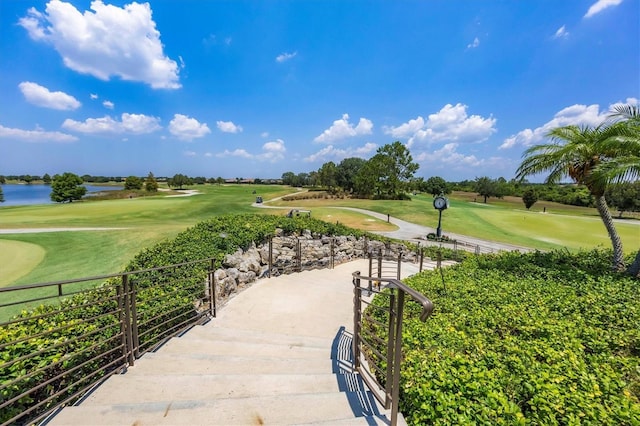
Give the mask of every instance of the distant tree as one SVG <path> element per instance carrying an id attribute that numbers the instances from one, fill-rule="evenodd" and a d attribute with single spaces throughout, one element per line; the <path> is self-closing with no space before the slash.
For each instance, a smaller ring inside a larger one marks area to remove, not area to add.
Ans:
<path id="1" fill-rule="evenodd" d="M 224 178 L 220 177 L 217 177 L 216 179 L 216 183 L 219 185 L 223 184 L 225 182 Z"/>
<path id="2" fill-rule="evenodd" d="M 158 183 L 154 176 L 152 172 L 149 172 L 144 184 L 145 186 L 145 190 L 148 192 L 157 192 L 158 190 Z"/>
<path id="3" fill-rule="evenodd" d="M 206 178 L 204 177 L 198 176 L 200 177 L 195 177 L 192 179 L 193 183 L 200 185 L 202 185 L 206 183 Z"/>
<path id="4" fill-rule="evenodd" d="M 189 185 L 192 183 L 191 179 L 186 176 L 182 174 L 177 174 L 168 180 L 168 185 L 172 187 L 177 187 L 178 189 L 182 189 L 184 185 Z"/>
<path id="5" fill-rule="evenodd" d="M 438 176 L 434 176 L 427 179 L 424 185 L 421 189 L 434 196 L 434 197 L 441 194 L 451 194 L 450 184 L 449 186 L 446 181 L 442 178 Z"/>
<path id="6" fill-rule="evenodd" d="M 254 180 L 254 184 L 261 184 L 263 183 L 262 179 L 258 178 L 255 178 Z"/>
<path id="7" fill-rule="evenodd" d="M 83 185 L 82 187 L 83 181 L 79 176 L 69 172 L 66 172 L 61 175 L 54 175 L 51 186 L 52 190 L 50 196 L 51 200 L 55 202 L 70 202 L 81 199 L 86 194 L 87 190 Z"/>
<path id="8" fill-rule="evenodd" d="M 534 188 L 530 188 L 524 191 L 522 198 L 523 202 L 524 203 L 527 210 L 529 210 L 537 201 L 538 200 L 538 196 Z"/>
<path id="9" fill-rule="evenodd" d="M 0 175 L 0 184 L 4 184 L 6 183 L 6 179 L 4 175 Z"/>
<path id="10" fill-rule="evenodd" d="M 289 171 L 282 174 L 281 178 L 283 182 L 284 183 L 282 184 L 294 186 L 293 185 L 295 181 L 295 175 L 293 172 Z"/>
<path id="11" fill-rule="evenodd" d="M 611 185 L 604 194 L 609 205 L 617 209 L 619 213 L 619 217 L 622 217 L 624 212 L 635 212 L 640 211 L 640 181 L 633 182 L 627 182 Z"/>
<path id="12" fill-rule="evenodd" d="M 355 187 L 355 180 L 360 170 L 366 162 L 364 159 L 356 157 L 350 157 L 342 160 L 337 166 L 336 184 L 347 191 L 353 191 Z"/>
<path id="13" fill-rule="evenodd" d="M 51 182 L 51 177 L 48 173 L 44 173 L 43 178 L 42 177 L 44 184 L 50 184 Z"/>
<path id="14" fill-rule="evenodd" d="M 334 162 L 330 161 L 322 165 L 322 166 L 318 171 L 318 176 L 319 184 L 332 190 L 337 184 L 337 167 Z"/>
<path id="15" fill-rule="evenodd" d="M 476 178 L 475 182 L 474 189 L 479 195 L 484 197 L 484 203 L 487 203 L 488 198 L 497 196 L 498 192 L 497 191 L 497 185 L 496 181 L 490 178 L 485 176 L 485 177 Z"/>
<path id="16" fill-rule="evenodd" d="M 27 184 L 31 184 L 34 179 L 33 178 L 31 175 L 24 175 L 22 178 L 23 181 Z"/>
<path id="17" fill-rule="evenodd" d="M 127 190 L 138 190 L 142 189 L 143 184 L 143 180 L 140 178 L 136 176 L 130 176 L 125 179 L 124 189 Z"/>
<path id="18" fill-rule="evenodd" d="M 0 185 L 0 202 L 4 202 L 5 201 L 2 188 Z"/>

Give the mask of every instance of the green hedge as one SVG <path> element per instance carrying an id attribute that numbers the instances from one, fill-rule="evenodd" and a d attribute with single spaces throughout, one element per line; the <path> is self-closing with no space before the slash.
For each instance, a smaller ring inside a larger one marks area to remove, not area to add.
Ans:
<path id="1" fill-rule="evenodd" d="M 407 284 L 431 298 L 436 306 L 434 314 L 425 324 L 418 321 L 418 307 L 408 304 L 403 342 L 404 359 L 401 376 L 401 409 L 410 424 L 505 424 L 564 425 L 585 424 L 640 425 L 640 282 L 609 271 L 610 252 L 599 250 L 574 254 L 560 252 L 519 254 L 515 253 L 470 257 L 461 264 L 444 270 L 444 285 L 439 273 L 427 272 L 408 279 Z"/>

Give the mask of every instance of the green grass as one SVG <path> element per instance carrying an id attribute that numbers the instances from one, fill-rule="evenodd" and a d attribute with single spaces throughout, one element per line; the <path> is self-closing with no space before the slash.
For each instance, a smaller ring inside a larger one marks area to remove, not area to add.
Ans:
<path id="1" fill-rule="evenodd" d="M 282 209 L 257 209 L 250 206 L 258 195 L 268 200 L 293 192 L 290 187 L 262 185 L 196 185 L 190 188 L 200 191 L 200 195 L 185 197 L 156 197 L 76 202 L 69 204 L 0 207 L 0 221 L 2 228 L 93 227 L 113 227 L 126 229 L 105 231 L 85 231 L 29 234 L 0 234 L 0 259 L 15 259 L 14 253 L 20 253 L 20 261 L 4 262 L 0 280 L 0 286 L 49 281 L 119 272 L 138 251 L 163 239 L 172 237 L 188 227 L 216 215 L 249 212 L 265 214 L 286 214 L 290 205 L 312 209 L 313 217 L 332 222 L 336 221 L 355 228 L 367 230 L 393 230 L 394 226 L 362 214 L 333 208 L 338 205 L 367 209 L 433 228 L 437 226 L 438 217 L 430 195 L 421 194 L 408 201 L 385 201 L 340 199 L 334 200 L 306 200 L 266 203 Z M 451 208 L 443 213 L 443 233 L 455 233 L 541 249 L 565 248 L 574 249 L 611 246 L 606 231 L 594 209 L 539 202 L 528 212 L 518 198 L 508 197 L 503 200 L 490 199 L 488 204 L 473 202 L 474 194 L 457 193 L 450 196 Z M 636 220 L 616 225 L 628 253 L 637 251 L 640 240 L 640 227 Z M 38 252 L 45 256 L 37 262 Z M 541 213 L 546 206 L 547 213 Z"/>
<path id="2" fill-rule="evenodd" d="M 2 253 L 2 273 L 0 276 L 0 287 L 4 286 L 16 281 L 21 277 L 26 275 L 40 264 L 45 257 L 46 251 L 39 245 L 26 242 L 11 240 L 4 240 L 0 239 L 0 253 Z"/>

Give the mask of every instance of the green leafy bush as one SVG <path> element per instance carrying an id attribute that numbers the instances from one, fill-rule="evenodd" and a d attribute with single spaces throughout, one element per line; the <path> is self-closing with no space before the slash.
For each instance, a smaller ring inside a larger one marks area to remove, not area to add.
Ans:
<path id="1" fill-rule="evenodd" d="M 436 306 L 433 316 L 424 324 L 418 321 L 419 308 L 412 303 L 407 306 L 403 345 L 404 359 L 401 376 L 401 409 L 410 424 L 420 425 L 427 424 L 540 424 L 594 424 L 640 425 L 640 294 L 637 281 L 609 271 L 610 252 L 597 250 L 575 254 L 561 252 L 520 254 L 514 253 L 470 257 L 461 264 L 444 270 L 444 285 L 439 273 L 427 272 L 408 279 L 407 284 L 431 298 Z"/>

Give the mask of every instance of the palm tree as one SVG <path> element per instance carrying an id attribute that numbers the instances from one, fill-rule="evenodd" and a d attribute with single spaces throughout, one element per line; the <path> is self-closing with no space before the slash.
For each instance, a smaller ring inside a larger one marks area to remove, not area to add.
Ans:
<path id="1" fill-rule="evenodd" d="M 611 123 L 611 127 L 618 132 L 618 137 L 606 141 L 604 145 L 611 145 L 609 149 L 614 148 L 618 151 L 618 156 L 605 163 L 601 164 L 597 169 L 596 172 L 601 174 L 611 182 L 633 181 L 640 178 L 640 108 L 636 105 L 629 105 L 627 104 L 614 107 L 614 112 L 608 117 Z M 639 249 L 634 261 L 627 270 L 629 274 L 635 277 L 640 277 L 640 251 Z"/>
<path id="2" fill-rule="evenodd" d="M 516 173 L 516 178 L 522 179 L 528 176 L 543 173 L 549 173 L 545 181 L 550 184 L 559 183 L 564 177 L 570 177 L 574 182 L 585 186 L 596 200 L 596 208 L 606 228 L 612 243 L 614 253 L 612 263 L 613 268 L 619 271 L 624 269 L 624 258 L 622 242 L 615 228 L 614 222 L 604 196 L 609 180 L 604 173 L 596 171 L 598 167 L 619 158 L 618 147 L 613 141 L 618 140 L 620 135 L 620 129 L 615 125 L 604 123 L 595 127 L 580 127 L 572 125 L 552 129 L 546 136 L 551 139 L 551 142 L 530 147 L 523 154 L 523 160 Z"/>

